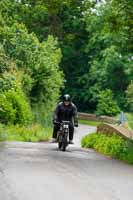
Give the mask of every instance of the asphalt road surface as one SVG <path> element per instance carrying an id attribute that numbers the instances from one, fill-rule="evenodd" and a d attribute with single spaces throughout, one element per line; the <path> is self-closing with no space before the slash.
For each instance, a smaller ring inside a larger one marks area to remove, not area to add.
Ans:
<path id="1" fill-rule="evenodd" d="M 80 147 L 80 140 L 82 136 L 90 132 L 94 131 L 94 128 L 82 125 L 75 131 L 75 145 L 70 145 L 65 153 L 57 150 L 57 144 L 43 143 L 34 143 L 12 142 L 0 143 L 0 200 L 133 200 L 133 167 L 122 162 L 108 158 L 97 153 L 92 150 L 85 150 Z"/>

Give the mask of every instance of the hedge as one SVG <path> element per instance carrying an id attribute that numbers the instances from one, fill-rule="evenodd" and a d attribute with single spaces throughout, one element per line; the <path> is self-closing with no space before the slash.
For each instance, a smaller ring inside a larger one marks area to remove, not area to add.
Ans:
<path id="1" fill-rule="evenodd" d="M 81 142 L 82 146 L 83 147 L 88 148 L 92 148 L 99 152 L 104 154 L 107 155 L 111 156 L 112 158 L 116 158 L 127 162 L 128 163 L 133 164 L 133 140 L 129 139 L 124 139 L 120 136 L 115 133 L 111 136 L 108 136 L 102 133 L 93 133 L 84 137 Z"/>

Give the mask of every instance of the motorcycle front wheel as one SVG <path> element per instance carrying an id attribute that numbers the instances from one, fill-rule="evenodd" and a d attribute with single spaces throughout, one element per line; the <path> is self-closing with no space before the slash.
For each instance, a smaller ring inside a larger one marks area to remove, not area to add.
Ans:
<path id="1" fill-rule="evenodd" d="M 62 146 L 62 142 L 59 142 L 58 144 L 58 148 L 61 150 Z"/>

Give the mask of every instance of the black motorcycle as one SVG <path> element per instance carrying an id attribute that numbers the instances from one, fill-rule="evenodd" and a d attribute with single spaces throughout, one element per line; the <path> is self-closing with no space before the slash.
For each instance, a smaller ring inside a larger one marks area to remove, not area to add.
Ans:
<path id="1" fill-rule="evenodd" d="M 69 142 L 69 129 L 70 121 L 62 121 L 60 124 L 60 129 L 58 133 L 57 142 L 58 140 L 58 146 L 59 150 L 65 151 L 67 146 L 68 146 Z"/>

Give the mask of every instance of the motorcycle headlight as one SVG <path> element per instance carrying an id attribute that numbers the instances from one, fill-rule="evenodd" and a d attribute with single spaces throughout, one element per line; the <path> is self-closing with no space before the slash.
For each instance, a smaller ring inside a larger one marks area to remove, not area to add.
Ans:
<path id="1" fill-rule="evenodd" d="M 68 132 L 68 128 L 63 130 L 65 131 L 63 132 L 67 133 Z"/>

